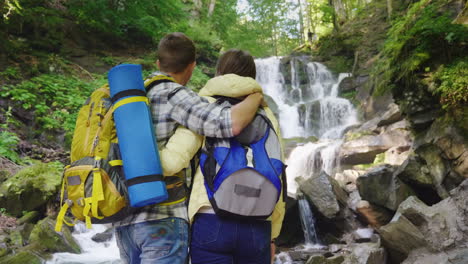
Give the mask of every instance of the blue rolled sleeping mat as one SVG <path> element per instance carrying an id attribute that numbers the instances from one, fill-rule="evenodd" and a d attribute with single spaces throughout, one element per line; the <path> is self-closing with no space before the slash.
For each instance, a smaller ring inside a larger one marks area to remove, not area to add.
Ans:
<path id="1" fill-rule="evenodd" d="M 138 207 L 158 203 L 167 200 L 168 195 L 163 178 L 161 165 L 153 128 L 153 124 L 148 100 L 146 96 L 144 84 L 142 77 L 141 65 L 127 64 L 123 64 L 115 67 L 109 71 L 108 76 L 111 98 L 114 105 L 114 118 L 119 145 L 123 163 L 123 167 L 127 185 L 130 203 L 131 207 Z"/>

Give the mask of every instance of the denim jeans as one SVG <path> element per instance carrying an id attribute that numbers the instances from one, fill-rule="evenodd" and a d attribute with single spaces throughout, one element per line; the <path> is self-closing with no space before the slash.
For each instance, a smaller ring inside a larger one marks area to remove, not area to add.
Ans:
<path id="1" fill-rule="evenodd" d="M 182 264 L 186 263 L 188 252 L 188 224 L 185 220 L 178 218 L 168 218 L 164 219 L 145 222 L 124 226 L 117 227 L 116 230 L 117 243 L 120 250 L 121 259 L 126 263 L 133 264 Z"/>
<path id="2" fill-rule="evenodd" d="M 214 214 L 197 214 L 193 223 L 191 233 L 192 231 L 191 245 L 190 252 L 192 264 L 269 264 L 271 259 L 270 252 L 271 221 L 251 221 L 228 219 L 220 218 Z"/>

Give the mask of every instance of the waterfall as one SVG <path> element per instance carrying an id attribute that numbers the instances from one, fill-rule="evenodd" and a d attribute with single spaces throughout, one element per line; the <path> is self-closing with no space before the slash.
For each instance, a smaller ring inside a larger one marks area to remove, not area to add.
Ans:
<path id="1" fill-rule="evenodd" d="M 80 222 L 75 225 L 75 229 L 72 235 L 77 241 L 82 250 L 82 254 L 62 253 L 58 253 L 54 254 L 52 259 L 46 262 L 46 264 L 121 264 L 120 255 L 114 235 L 110 241 L 100 243 L 94 242 L 91 238 L 96 234 L 101 233 L 106 231 L 108 227 L 105 225 L 97 224 L 93 224 L 92 229 L 87 229 L 84 224 Z"/>
<path id="2" fill-rule="evenodd" d="M 308 202 L 302 195 L 301 196 L 298 201 L 299 207 L 301 224 L 304 231 L 305 243 L 308 245 L 315 245 L 320 244 L 320 242 L 317 236 L 315 228 L 315 220 L 312 211 Z"/>
<path id="3" fill-rule="evenodd" d="M 255 60 L 257 73 L 257 79 L 267 95 L 271 97 L 276 104 L 279 121 L 283 138 L 299 137 L 306 138 L 313 136 L 320 140 L 314 143 L 310 142 L 304 145 L 296 147 L 290 154 L 287 160 L 288 188 L 288 194 L 294 197 L 297 189 L 295 178 L 301 176 L 307 178 L 314 174 L 323 171 L 333 176 L 339 166 L 337 159 L 337 153 L 342 142 L 343 134 L 346 128 L 358 122 L 357 113 L 353 105 L 346 99 L 338 97 L 338 91 L 339 83 L 350 74 L 342 73 L 335 77 L 323 64 L 309 61 L 307 57 L 270 57 L 268 58 Z"/>

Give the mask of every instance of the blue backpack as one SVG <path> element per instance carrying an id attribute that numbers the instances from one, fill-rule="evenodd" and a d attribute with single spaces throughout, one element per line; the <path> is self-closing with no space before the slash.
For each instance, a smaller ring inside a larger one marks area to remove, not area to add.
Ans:
<path id="1" fill-rule="evenodd" d="M 286 183 L 284 170 L 285 166 L 281 160 L 281 147 L 279 139 L 270 121 L 263 110 L 259 110 L 254 119 L 238 136 L 226 139 L 206 137 L 200 158 L 200 165 L 204 178 L 204 182 L 209 200 L 216 214 L 220 216 L 249 219 L 266 219 L 271 215 L 283 189 Z M 216 102 L 220 104 L 235 104 L 239 100 L 223 97 Z"/>

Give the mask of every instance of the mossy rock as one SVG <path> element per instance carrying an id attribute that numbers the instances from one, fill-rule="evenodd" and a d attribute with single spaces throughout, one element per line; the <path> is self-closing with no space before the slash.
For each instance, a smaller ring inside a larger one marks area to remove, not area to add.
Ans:
<path id="1" fill-rule="evenodd" d="M 29 223 L 35 223 L 39 218 L 39 212 L 37 211 L 30 211 L 32 212 L 28 212 L 25 214 L 19 219 L 18 220 L 18 224 Z"/>
<path id="2" fill-rule="evenodd" d="M 20 252 L 16 253 L 18 254 L 7 256 L 5 257 L 0 259 L 0 264 L 42 264 L 43 260 L 38 256 L 33 253 L 27 251 L 24 251 Z"/>
<path id="3" fill-rule="evenodd" d="M 56 195 L 60 186 L 61 180 L 61 175 L 63 167 L 60 162 L 42 163 L 38 162 L 21 170 L 16 174 L 8 179 L 0 185 L 0 203 L 10 215 L 17 217 L 21 217 L 24 211 L 32 211 L 36 209 L 40 209 L 45 206 L 46 202 Z"/>
<path id="4" fill-rule="evenodd" d="M 29 238 L 30 246 L 35 252 L 42 252 L 53 253 L 60 252 L 81 253 L 81 249 L 75 240 L 72 236 L 70 231 L 65 225 L 62 229 L 62 232 L 55 232 L 54 227 L 56 221 L 48 217 L 38 222 L 32 231 Z"/>

